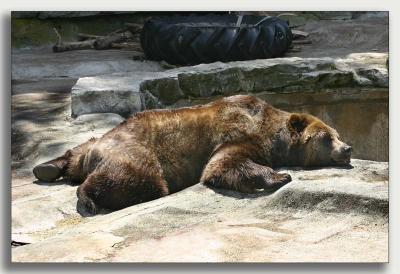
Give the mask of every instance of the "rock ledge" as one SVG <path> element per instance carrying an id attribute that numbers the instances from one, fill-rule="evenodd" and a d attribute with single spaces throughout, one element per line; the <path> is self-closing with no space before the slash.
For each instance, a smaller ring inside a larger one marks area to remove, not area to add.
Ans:
<path id="1" fill-rule="evenodd" d="M 196 185 L 173 195 L 107 214 L 84 218 L 76 213 L 76 187 L 67 186 L 54 192 L 48 187 L 48 193 L 19 199 L 13 202 L 12 240 L 33 242 L 30 244 L 12 249 L 12 261 L 17 262 L 169 262 L 177 261 L 184 262 L 305 262 L 320 261 L 343 262 L 386 262 L 388 247 L 388 163 L 353 160 L 353 169 L 330 168 L 311 170 L 282 170 L 291 174 L 294 181 L 273 194 L 263 193 L 246 195 L 236 192 L 208 188 L 202 185 Z M 28 219 L 23 208 L 30 208 L 38 214 Z"/>

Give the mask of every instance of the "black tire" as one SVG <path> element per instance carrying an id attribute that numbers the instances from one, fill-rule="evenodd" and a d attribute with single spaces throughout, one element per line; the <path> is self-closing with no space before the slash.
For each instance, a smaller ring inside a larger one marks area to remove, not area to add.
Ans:
<path id="1" fill-rule="evenodd" d="M 141 45 L 148 59 L 157 61 L 164 60 L 171 64 L 191 65 L 202 63 L 209 63 L 217 61 L 232 61 L 281 57 L 290 47 L 292 40 L 292 34 L 287 22 L 276 17 L 244 16 L 240 27 L 236 27 L 237 15 L 210 15 L 208 16 L 183 16 L 154 18 L 147 21 L 144 25 L 141 34 Z"/>

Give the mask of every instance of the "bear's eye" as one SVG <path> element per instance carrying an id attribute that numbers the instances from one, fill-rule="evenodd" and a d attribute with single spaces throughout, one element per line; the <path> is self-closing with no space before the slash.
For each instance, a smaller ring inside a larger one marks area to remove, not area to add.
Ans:
<path id="1" fill-rule="evenodd" d="M 326 136 L 325 134 L 322 138 L 322 143 L 327 146 L 330 146 L 332 142 L 333 139 L 332 138 L 328 133 Z"/>

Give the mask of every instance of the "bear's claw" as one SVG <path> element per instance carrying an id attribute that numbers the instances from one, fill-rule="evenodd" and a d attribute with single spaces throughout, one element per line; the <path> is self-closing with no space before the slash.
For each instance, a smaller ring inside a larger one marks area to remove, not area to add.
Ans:
<path id="1" fill-rule="evenodd" d="M 288 183 L 292 181 L 291 175 L 286 173 L 284 173 L 280 175 L 282 175 L 281 183 L 282 182 L 284 184 Z"/>

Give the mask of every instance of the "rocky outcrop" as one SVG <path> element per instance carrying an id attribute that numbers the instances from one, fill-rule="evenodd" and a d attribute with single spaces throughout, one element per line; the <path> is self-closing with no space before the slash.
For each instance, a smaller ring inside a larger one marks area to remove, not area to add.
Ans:
<path id="1" fill-rule="evenodd" d="M 172 195 L 118 211 L 93 217 L 82 217 L 76 211 L 76 187 L 67 185 L 56 191 L 48 187 L 47 193 L 15 200 L 12 205 L 13 210 L 12 239 L 32 243 L 12 249 L 12 262 L 151 262 L 245 262 L 292 261 L 300 262 L 324 261 L 387 262 L 388 182 L 388 163 L 353 160 L 353 169 L 328 168 L 315 170 L 289 169 L 284 171 L 290 173 L 293 179 L 291 183 L 274 193 L 241 194 L 237 192 L 208 188 L 202 185 L 196 185 Z M 25 208 L 34 209 L 30 215 L 25 214 Z"/>
<path id="2" fill-rule="evenodd" d="M 282 92 L 315 91 L 332 88 L 375 87 L 388 88 L 388 74 L 386 66 L 387 54 L 369 53 L 362 54 L 352 54 L 344 58 L 299 58 L 295 57 L 223 63 L 204 64 L 184 69 L 175 69 L 175 76 L 172 70 L 165 76 L 161 74 L 153 79 L 144 80 L 141 84 L 140 90 L 150 92 L 164 104 L 168 105 L 180 98 L 199 97 L 207 97 L 219 95 L 226 96 L 241 92 L 248 93 L 258 93 L 264 91 L 280 93 Z M 161 96 L 168 90 L 168 96 Z"/>
<path id="3" fill-rule="evenodd" d="M 142 110 L 142 103 L 138 90 L 138 83 L 143 76 L 143 73 L 137 73 L 132 76 L 108 75 L 93 77 L 85 77 L 79 79 L 72 89 L 71 94 L 71 99 L 73 103 L 71 104 L 72 116 L 76 116 L 84 114 L 95 113 L 116 113 L 125 116 Z"/>
<path id="4" fill-rule="evenodd" d="M 72 115 L 94 112 L 114 112 L 122 114 L 150 107 L 145 105 L 138 107 L 138 100 L 127 100 L 123 102 L 117 102 L 119 96 L 126 98 L 133 96 L 137 97 L 140 91 L 143 98 L 142 102 L 149 101 L 149 95 L 157 99 L 161 105 L 171 105 L 180 99 L 201 98 L 221 95 L 226 96 L 238 93 L 259 93 L 264 91 L 276 93 L 319 91 L 334 88 L 354 88 L 373 87 L 388 88 L 388 74 L 386 66 L 387 54 L 370 53 L 352 54 L 344 58 L 283 58 L 222 63 L 202 64 L 197 66 L 174 69 L 164 72 L 131 76 L 127 74 L 123 75 L 119 74 L 115 75 L 81 78 L 73 89 L 72 102 Z M 110 104 L 104 104 L 104 98 L 109 98 Z M 113 107 L 119 103 L 123 104 L 120 109 Z M 85 96 L 90 96 L 90 100 L 86 100 Z M 105 79 L 110 83 L 105 85 Z"/>

